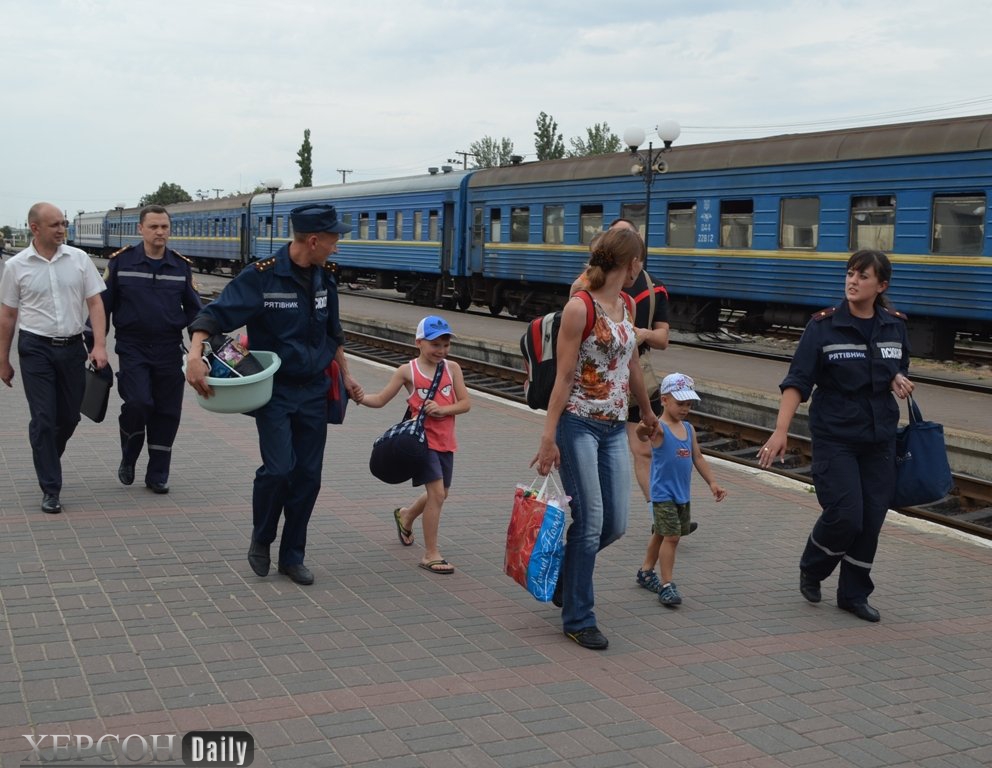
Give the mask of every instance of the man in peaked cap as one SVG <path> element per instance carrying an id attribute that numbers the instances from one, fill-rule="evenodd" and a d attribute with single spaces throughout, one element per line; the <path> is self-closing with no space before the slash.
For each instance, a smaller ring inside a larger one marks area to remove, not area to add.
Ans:
<path id="1" fill-rule="evenodd" d="M 242 271 L 193 321 L 186 380 L 201 396 L 213 395 L 207 379 L 208 369 L 202 358 L 204 340 L 218 333 L 228 333 L 246 324 L 251 348 L 275 352 L 281 359 L 269 403 L 254 412 L 263 465 L 256 471 L 253 492 L 253 531 L 247 560 L 257 576 L 267 576 L 270 566 L 270 544 L 275 538 L 280 517 L 286 515 L 278 552 L 278 571 L 300 585 L 313 584 L 313 573 L 303 564 L 308 523 L 321 485 L 321 470 L 326 439 L 329 379 L 324 371 L 335 358 L 345 375 L 346 390 L 351 398 L 361 401 L 363 390 L 348 372 L 339 317 L 336 280 L 327 259 L 336 252 L 339 236 L 352 228 L 339 221 L 334 206 L 314 204 L 294 208 L 290 214 L 294 232 L 293 239 L 271 256 Z"/>

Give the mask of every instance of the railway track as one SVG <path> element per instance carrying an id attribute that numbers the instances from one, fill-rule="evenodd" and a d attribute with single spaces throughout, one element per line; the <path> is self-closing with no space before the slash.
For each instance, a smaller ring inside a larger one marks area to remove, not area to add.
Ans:
<path id="1" fill-rule="evenodd" d="M 949 496 L 935 504 L 898 510 L 907 515 L 932 521 L 943 526 L 992 540 L 992 483 L 966 475 L 954 473 L 955 488 Z M 694 410 L 690 418 L 696 430 L 701 449 L 708 455 L 757 469 L 756 453 L 770 435 L 769 428 L 729 419 Z M 525 376 L 524 371 L 465 358 L 451 356 L 463 369 L 466 386 L 513 402 L 525 403 L 522 386 Z M 394 366 L 400 365 L 418 354 L 415 345 L 346 330 L 348 352 L 362 358 Z M 787 457 L 781 465 L 767 471 L 810 484 L 811 445 L 808 438 L 790 434 Z"/>

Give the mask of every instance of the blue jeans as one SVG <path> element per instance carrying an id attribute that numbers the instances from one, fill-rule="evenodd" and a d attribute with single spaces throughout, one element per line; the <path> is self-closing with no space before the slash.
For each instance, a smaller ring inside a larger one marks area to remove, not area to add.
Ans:
<path id="1" fill-rule="evenodd" d="M 564 412 L 559 422 L 555 438 L 561 454 L 561 476 L 566 493 L 570 495 L 572 522 L 566 533 L 565 554 L 561 576 L 563 601 L 562 618 L 564 632 L 573 632 L 595 626 L 593 575 L 597 553 L 624 534 L 628 520 L 630 489 L 630 460 L 624 421 L 601 421 L 577 416 Z"/>

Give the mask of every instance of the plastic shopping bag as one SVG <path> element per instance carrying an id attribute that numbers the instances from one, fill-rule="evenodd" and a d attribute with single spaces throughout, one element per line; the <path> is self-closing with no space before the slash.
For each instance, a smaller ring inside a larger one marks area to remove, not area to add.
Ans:
<path id="1" fill-rule="evenodd" d="M 504 571 L 539 601 L 546 602 L 551 600 L 557 583 L 564 554 L 565 511 L 569 498 L 562 491 L 550 473 L 538 489 L 539 478 L 530 485 L 518 485 L 515 490 L 514 502 L 507 534 Z"/>

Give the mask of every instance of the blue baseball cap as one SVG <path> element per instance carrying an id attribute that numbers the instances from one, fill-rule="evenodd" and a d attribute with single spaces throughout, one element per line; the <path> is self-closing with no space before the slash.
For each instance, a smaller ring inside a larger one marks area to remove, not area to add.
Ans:
<path id="1" fill-rule="evenodd" d="M 416 339 L 432 340 L 444 335 L 454 336 L 447 321 L 443 317 L 431 315 L 423 318 L 418 324 L 416 332 Z"/>

